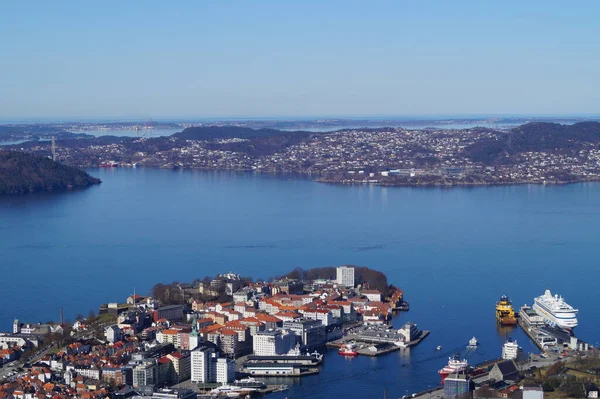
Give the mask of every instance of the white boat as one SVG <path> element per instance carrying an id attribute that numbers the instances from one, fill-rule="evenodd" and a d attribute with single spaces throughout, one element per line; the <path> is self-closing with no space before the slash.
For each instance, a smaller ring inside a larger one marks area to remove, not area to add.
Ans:
<path id="1" fill-rule="evenodd" d="M 239 393 L 237 394 L 249 392 L 256 391 L 256 389 L 248 387 L 243 387 L 232 385 L 222 385 L 211 390 L 210 393 L 212 395 L 218 395 L 223 394 L 228 395 L 231 393 Z"/>
<path id="2" fill-rule="evenodd" d="M 517 341 L 513 341 L 510 339 L 503 345 L 502 352 L 502 358 L 506 360 L 513 360 L 517 358 L 519 350 L 519 345 L 518 347 Z"/>
<path id="3" fill-rule="evenodd" d="M 440 346 L 439 344 L 436 348 L 437 351 L 440 351 L 442 348 L 441 344 Z"/>
<path id="4" fill-rule="evenodd" d="M 473 336 L 469 341 L 468 346 L 469 347 L 473 348 L 478 346 L 478 342 L 476 338 L 476 337 Z"/>
<path id="5" fill-rule="evenodd" d="M 243 388 L 248 388 L 261 389 L 267 386 L 266 385 L 263 381 L 261 381 L 257 380 L 252 377 L 246 377 L 248 378 L 238 379 L 240 380 L 235 380 L 233 384 L 238 387 Z"/>
<path id="6" fill-rule="evenodd" d="M 558 295 L 552 295 L 550 290 L 546 290 L 544 294 L 535 298 L 533 308 L 539 315 L 543 317 L 545 322 L 552 326 L 555 326 L 563 329 L 570 330 L 574 328 L 579 324 L 576 315 L 578 310 L 566 303 L 562 297 Z"/>

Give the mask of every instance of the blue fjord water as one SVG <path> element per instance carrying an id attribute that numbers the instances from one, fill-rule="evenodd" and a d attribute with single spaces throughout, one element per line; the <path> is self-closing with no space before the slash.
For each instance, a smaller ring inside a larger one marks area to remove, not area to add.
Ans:
<path id="1" fill-rule="evenodd" d="M 577 184 L 561 186 L 519 186 L 443 189 L 324 185 L 304 178 L 246 173 L 135 169 L 89 170 L 104 181 L 101 185 L 78 192 L 0 199 L 0 271 L 3 283 L 0 330 L 9 330 L 14 317 L 31 322 L 58 319 L 60 305 L 69 319 L 109 301 L 121 301 L 135 290 L 146 294 L 155 282 L 183 281 L 227 271 L 267 278 L 299 267 L 305 268 L 352 263 L 385 271 L 390 282 L 404 289 L 412 308 L 393 319 L 396 327 L 411 319 L 432 334 L 417 347 L 376 358 L 345 359 L 332 351 L 327 353 L 322 373 L 293 382 L 291 390 L 271 397 L 326 398 L 349 392 L 350 397 L 383 397 L 384 388 L 389 398 L 425 389 L 440 383 L 436 372 L 457 349 L 473 363 L 498 356 L 506 336 L 515 337 L 526 353 L 536 350 L 520 329 L 498 330 L 494 318 L 494 303 L 502 293 L 511 296 L 516 307 L 529 302 L 547 288 L 560 293 L 580 311 L 577 335 L 595 345 L 600 327 L 597 308 L 600 297 L 597 268 L 600 251 L 600 184 Z M 482 342 L 478 351 L 466 352 L 464 347 L 473 334 Z"/>

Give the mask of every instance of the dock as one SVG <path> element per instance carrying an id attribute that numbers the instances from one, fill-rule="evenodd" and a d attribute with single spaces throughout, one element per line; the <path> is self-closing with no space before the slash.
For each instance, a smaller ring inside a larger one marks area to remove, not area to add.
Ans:
<path id="1" fill-rule="evenodd" d="M 525 333 L 531 340 L 540 350 L 544 350 L 543 346 L 542 345 L 536 338 L 538 331 L 535 327 L 528 325 L 521 317 L 519 318 L 518 319 L 518 324 Z"/>
<path id="2" fill-rule="evenodd" d="M 353 334 L 347 336 L 342 339 L 327 343 L 327 346 L 331 348 L 339 348 L 346 343 L 350 341 L 354 342 L 358 347 L 357 351 L 359 355 L 374 357 L 382 355 L 411 347 L 418 344 L 429 335 L 430 331 L 428 330 L 422 330 L 417 337 L 402 346 L 400 346 L 390 342 L 381 342 L 370 340 L 367 338 L 359 335 Z"/>

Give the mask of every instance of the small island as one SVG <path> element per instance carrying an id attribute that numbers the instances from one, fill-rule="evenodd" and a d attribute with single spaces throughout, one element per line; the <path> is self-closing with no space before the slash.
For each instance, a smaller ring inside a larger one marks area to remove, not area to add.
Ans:
<path id="1" fill-rule="evenodd" d="M 81 170 L 74 167 L 66 166 L 45 157 L 17 151 L 0 151 L 0 196 L 21 195 L 44 192 L 54 192 L 85 188 L 102 182 L 98 179 L 93 177 Z"/>

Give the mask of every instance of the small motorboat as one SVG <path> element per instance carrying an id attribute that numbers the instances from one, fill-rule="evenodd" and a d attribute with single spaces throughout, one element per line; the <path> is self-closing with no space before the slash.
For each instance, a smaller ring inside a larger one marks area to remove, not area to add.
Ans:
<path id="1" fill-rule="evenodd" d="M 436 348 L 437 351 L 440 351 L 442 348 L 441 344 L 440 346 L 439 344 Z"/>
<path id="2" fill-rule="evenodd" d="M 469 340 L 468 347 L 473 348 L 474 348 L 478 346 L 478 342 L 476 338 L 474 336 Z"/>

